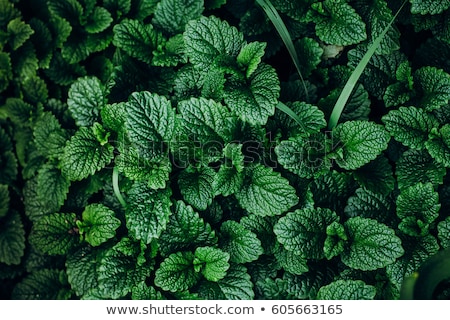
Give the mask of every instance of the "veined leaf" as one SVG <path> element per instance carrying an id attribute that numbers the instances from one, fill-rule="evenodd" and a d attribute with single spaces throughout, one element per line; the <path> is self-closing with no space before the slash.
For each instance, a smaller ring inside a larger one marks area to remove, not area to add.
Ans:
<path id="1" fill-rule="evenodd" d="M 77 222 L 80 234 L 84 235 L 84 239 L 93 246 L 98 246 L 109 239 L 115 236 L 116 230 L 120 225 L 120 220 L 115 217 L 115 213 L 107 207 L 101 204 L 91 204 L 86 206 L 82 214 L 82 220 Z"/>
<path id="2" fill-rule="evenodd" d="M 402 247 L 401 239 L 396 236 L 394 230 L 372 219 L 368 219 L 359 217 L 355 217 L 346 221 L 344 225 L 347 231 L 349 247 L 340 255 L 343 263 L 352 268 L 366 271 L 370 270 L 374 270 L 385 267 L 395 262 L 395 260 L 403 255 L 405 251 Z"/>
<path id="3" fill-rule="evenodd" d="M 430 135 L 430 139 L 425 144 L 426 147 L 430 155 L 439 163 L 446 167 L 450 167 L 450 124 L 446 124 L 438 130 L 434 129 Z"/>
<path id="4" fill-rule="evenodd" d="M 190 252 L 180 252 L 172 254 L 163 261 L 155 274 L 155 284 L 164 290 L 174 292 L 187 290 L 197 283 L 200 278 L 200 274 L 194 271 L 194 254 Z"/>
<path id="5" fill-rule="evenodd" d="M 278 241 L 288 250 L 299 254 L 309 259 L 320 259 L 324 258 L 323 247 L 327 236 L 326 231 L 328 226 L 339 219 L 335 212 L 328 209 L 316 208 L 318 209 L 305 209 L 287 213 L 287 215 L 281 218 L 274 227 L 274 232 L 277 236 Z"/>
<path id="6" fill-rule="evenodd" d="M 19 265 L 24 254 L 25 248 L 25 233 L 24 226 L 21 219 L 20 215 L 15 211 L 11 211 L 6 217 L 1 218 L 0 231 L 0 263 L 3 263 L 7 265 Z"/>
<path id="7" fill-rule="evenodd" d="M 200 17 L 204 9 L 204 0 L 163 0 L 157 3 L 152 22 L 155 26 L 169 34 L 174 35 L 183 32 L 187 23 L 191 20 L 194 20 Z"/>
<path id="8" fill-rule="evenodd" d="M 20 17 L 10 21 L 7 26 L 7 32 L 9 37 L 9 41 L 11 46 L 13 50 L 16 50 L 24 44 L 30 37 L 34 32 L 30 25 L 23 22 Z"/>
<path id="9" fill-rule="evenodd" d="M 447 104 L 450 98 L 450 75 L 441 69 L 434 67 L 424 67 L 417 70 L 414 74 L 414 86 L 418 94 L 419 102 L 418 106 L 430 111 L 438 109 Z"/>
<path id="10" fill-rule="evenodd" d="M 376 288 L 371 285 L 366 285 L 363 281 L 359 280 L 337 280 L 328 285 L 320 288 L 318 292 L 317 299 L 322 300 L 374 300 L 376 293 Z"/>
<path id="11" fill-rule="evenodd" d="M 41 269 L 26 276 L 21 282 L 17 284 L 12 293 L 12 298 L 19 300 L 62 300 L 69 299 L 71 294 L 70 289 L 67 285 L 67 277 L 64 271 L 53 269 Z"/>
<path id="12" fill-rule="evenodd" d="M 60 123 L 53 114 L 46 112 L 39 117 L 34 126 L 33 134 L 36 147 L 39 152 L 44 156 L 50 158 L 57 158 L 61 157 L 63 153 L 63 149 L 69 137 L 65 130 L 62 129 Z"/>
<path id="13" fill-rule="evenodd" d="M 205 278 L 209 281 L 217 282 L 222 279 L 226 276 L 226 272 L 230 266 L 228 262 L 230 258 L 229 254 L 219 249 L 210 247 L 200 247 L 195 250 L 194 257 L 194 268 L 197 272 L 201 272 Z"/>
<path id="14" fill-rule="evenodd" d="M 38 172 L 37 179 L 37 194 L 40 201 L 45 204 L 48 204 L 48 206 L 54 206 L 58 210 L 64 203 L 67 197 L 68 191 L 69 193 L 70 182 L 67 178 L 62 175 L 60 170 L 49 164 L 45 164 Z"/>
<path id="15" fill-rule="evenodd" d="M 288 184 L 290 183 L 278 173 L 271 170 L 271 169 L 261 165 L 257 165 L 246 169 L 246 175 L 243 186 L 235 195 L 240 205 L 249 212 L 263 216 L 269 216 L 280 215 L 298 203 L 298 198 L 294 188 Z"/>

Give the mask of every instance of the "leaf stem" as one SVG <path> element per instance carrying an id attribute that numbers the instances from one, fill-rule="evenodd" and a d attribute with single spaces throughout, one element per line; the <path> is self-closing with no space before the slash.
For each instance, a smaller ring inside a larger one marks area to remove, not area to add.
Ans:
<path id="1" fill-rule="evenodd" d="M 113 171 L 112 180 L 113 187 L 114 193 L 118 200 L 124 208 L 127 204 L 120 191 L 119 182 L 119 172 L 117 167 L 114 167 Z"/>

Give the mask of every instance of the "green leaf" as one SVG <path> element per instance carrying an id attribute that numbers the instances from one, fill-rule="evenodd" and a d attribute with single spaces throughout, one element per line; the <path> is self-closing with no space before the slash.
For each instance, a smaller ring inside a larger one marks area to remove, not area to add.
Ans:
<path id="1" fill-rule="evenodd" d="M 161 29 L 165 32 L 172 35 L 183 32 L 185 30 L 185 26 L 190 20 L 194 20 L 200 17 L 204 9 L 204 0 L 162 0 L 157 4 L 152 22 L 157 28 Z"/>
<path id="2" fill-rule="evenodd" d="M 67 198 L 69 192 L 70 182 L 67 178 L 62 175 L 60 170 L 49 164 L 45 164 L 38 172 L 37 179 L 37 193 L 39 198 L 41 202 L 50 206 L 54 206 L 58 210 L 64 203 Z"/>
<path id="3" fill-rule="evenodd" d="M 152 66 L 169 67 L 176 66 L 180 63 L 188 63 L 187 58 L 185 54 L 185 46 L 184 39 L 182 34 L 178 34 L 168 39 L 163 48 L 158 47 L 158 51 L 153 52 L 154 56 L 152 62 Z"/>
<path id="4" fill-rule="evenodd" d="M 219 143 L 223 141 L 227 138 L 227 122 L 230 115 L 226 107 L 217 102 L 203 98 L 190 98 L 192 99 L 182 101 L 178 104 L 177 109 L 181 115 L 180 124 L 186 134 L 194 136 L 195 140 L 202 143 L 215 142 Z"/>
<path id="5" fill-rule="evenodd" d="M 153 94 L 147 91 L 136 92 L 131 95 L 126 106 L 127 110 L 126 122 L 126 126 L 129 138 L 134 147 L 145 156 L 152 156 L 160 153 L 159 151 L 161 142 L 170 142 L 175 132 L 175 112 L 171 105 L 170 101 L 163 96 L 157 94 Z"/>
<path id="6" fill-rule="evenodd" d="M 150 159 L 139 156 L 139 155 L 135 148 L 129 147 L 128 149 L 122 150 L 120 155 L 115 160 L 116 167 L 127 177 L 135 181 L 146 181 L 151 189 L 162 189 L 166 187 L 166 183 L 169 179 L 169 175 L 172 169 L 170 161 L 167 157 L 161 156 Z"/>
<path id="7" fill-rule="evenodd" d="M 280 218 L 274 228 L 274 232 L 277 236 L 278 241 L 288 250 L 292 251 L 309 259 L 320 259 L 324 258 L 323 247 L 327 236 L 326 231 L 328 226 L 334 222 L 339 220 L 338 216 L 332 210 L 320 208 L 315 209 L 311 208 L 301 210 L 297 210 L 287 213 L 285 217 Z"/>
<path id="8" fill-rule="evenodd" d="M 0 263 L 3 263 L 7 265 L 19 265 L 24 254 L 25 246 L 25 233 L 24 226 L 21 219 L 20 215 L 16 212 L 12 211 L 5 217 L 1 218 L 0 231 Z"/>
<path id="9" fill-rule="evenodd" d="M 131 0 L 104 0 L 103 3 L 104 7 L 110 12 L 114 13 L 119 17 L 120 17 L 129 13 L 131 9 Z"/>
<path id="10" fill-rule="evenodd" d="M 61 159 L 61 168 L 63 173 L 70 181 L 84 179 L 105 167 L 113 158 L 113 146 L 107 144 L 103 145 L 99 142 L 91 129 L 86 127 L 81 127 L 65 146 L 63 155 Z"/>
<path id="11" fill-rule="evenodd" d="M 374 160 L 363 166 L 353 172 L 353 176 L 359 185 L 375 193 L 378 193 L 386 195 L 394 190 L 395 180 L 392 167 L 388 160 L 385 156 L 381 155 Z"/>
<path id="12" fill-rule="evenodd" d="M 93 12 L 89 15 L 86 25 L 84 26 L 85 30 L 89 33 L 98 33 L 103 31 L 109 27 L 113 21 L 113 19 L 109 11 L 106 9 L 102 7 L 95 7 Z"/>
<path id="13" fill-rule="evenodd" d="M 176 292 L 179 291 L 184 291 L 189 289 L 198 282 L 200 278 L 200 274 L 194 271 L 194 254 L 190 252 L 180 252 L 172 254 L 163 261 L 155 274 L 155 284 L 159 287 L 166 291 Z"/>
<path id="14" fill-rule="evenodd" d="M 336 45 L 346 46 L 359 43 L 363 41 L 367 38 L 365 24 L 352 7 L 343 0 L 327 0 L 312 6 L 315 11 L 312 15 L 316 25 L 315 27 L 317 36 L 325 43 Z"/>
<path id="15" fill-rule="evenodd" d="M 38 190 L 37 177 L 35 176 L 31 179 L 26 181 L 24 185 L 23 192 L 25 212 L 26 215 L 33 223 L 38 220 L 43 216 L 52 213 L 56 212 L 58 209 L 55 204 L 47 203 L 47 201 L 43 201 L 38 195 Z"/>
<path id="16" fill-rule="evenodd" d="M 216 283 L 210 282 L 204 283 L 199 289 L 199 294 L 202 298 L 207 299 L 232 300 L 252 300 L 255 296 L 253 289 L 253 284 L 245 266 L 240 264 L 230 264 L 230 267 L 225 277 Z"/>
<path id="17" fill-rule="evenodd" d="M 171 213 L 170 208 L 172 204 L 170 200 L 170 197 L 172 193 L 170 188 L 159 190 L 154 190 L 149 188 L 145 182 L 136 182 L 128 193 L 128 206 L 126 210 L 126 224 L 130 234 L 134 239 L 143 241 L 148 244 L 155 238 L 158 238 L 166 228 Z"/>
<path id="18" fill-rule="evenodd" d="M 47 2 L 50 13 L 53 15 L 58 16 L 69 21 L 69 22 L 76 23 L 80 21 L 82 15 L 84 10 L 81 4 L 76 0 L 50 0 Z"/>
<path id="19" fill-rule="evenodd" d="M 117 132 L 120 137 L 123 133 L 123 130 L 125 126 L 126 118 L 126 110 L 127 104 L 124 102 L 120 102 L 118 103 L 108 104 L 104 106 L 101 110 L 101 114 L 102 124 L 105 129 Z"/>
<path id="20" fill-rule="evenodd" d="M 284 178 L 277 172 L 275 172 L 270 168 L 258 164 L 258 165 L 246 168 L 244 183 L 239 191 L 235 195 L 241 207 L 249 212 L 263 216 L 269 216 L 280 215 L 298 203 L 298 198 L 294 188 L 289 184 L 288 180 Z"/>
<path id="21" fill-rule="evenodd" d="M 237 62 L 241 67 L 245 68 L 246 73 L 246 77 L 249 78 L 254 72 L 257 68 L 260 63 L 263 56 L 264 56 L 265 50 L 267 44 L 265 43 L 255 41 L 250 43 L 243 46 L 237 57 Z"/>
<path id="22" fill-rule="evenodd" d="M 320 288 L 317 295 L 317 299 L 322 300 L 374 300 L 377 291 L 375 286 L 365 284 L 362 280 L 337 280 L 327 285 Z"/>
<path id="23" fill-rule="evenodd" d="M 309 271 L 309 268 L 307 264 L 307 259 L 297 252 L 286 250 L 281 244 L 274 253 L 277 261 L 280 265 L 285 271 L 295 275 L 300 275 L 305 273 Z"/>
<path id="24" fill-rule="evenodd" d="M 46 112 L 39 117 L 34 126 L 33 130 L 34 139 L 36 147 L 40 154 L 48 158 L 60 158 L 63 154 L 64 147 L 69 137 L 66 131 L 62 129 L 62 128 L 59 122 L 53 114 Z"/>
<path id="25" fill-rule="evenodd" d="M 401 107 L 397 110 L 390 111 L 389 113 L 382 118 L 386 128 L 394 138 L 394 139 L 411 148 L 418 149 L 423 149 L 428 138 L 428 136 L 432 129 L 438 127 L 439 123 L 435 117 L 431 114 L 427 113 L 422 109 L 419 109 L 412 107 Z"/>
<path id="26" fill-rule="evenodd" d="M 79 237 L 76 231 L 77 228 L 76 223 L 76 215 L 73 213 L 54 213 L 42 217 L 33 224 L 29 238 L 30 243 L 39 251 L 51 255 L 64 255 L 79 242 Z"/>
<path id="27" fill-rule="evenodd" d="M 200 247 L 195 250 L 194 256 L 195 256 L 193 263 L 194 263 L 194 268 L 196 272 L 201 272 L 205 278 L 209 281 L 217 282 L 225 277 L 226 273 L 230 266 L 228 262 L 231 256 L 228 253 L 216 248 L 208 247 Z"/>
<path id="28" fill-rule="evenodd" d="M 77 225 L 79 229 L 80 235 L 84 235 L 84 239 L 91 245 L 95 247 L 103 243 L 112 238 L 116 235 L 116 230 L 121 224 L 120 220 L 115 217 L 115 212 L 103 205 L 97 203 L 86 206 L 82 214 L 82 221 L 77 221 Z"/>
<path id="29" fill-rule="evenodd" d="M 252 262 L 258 259 L 261 254 L 263 254 L 263 249 L 260 241 L 255 234 L 247 229 L 241 224 L 231 220 L 223 222 L 220 229 L 219 245 L 222 250 L 229 253 L 231 262 L 242 263 Z"/>
<path id="30" fill-rule="evenodd" d="M 411 4 L 411 13 L 424 15 L 429 14 L 434 15 L 439 14 L 450 8 L 450 4 L 446 1 L 421 0 L 409 0 Z"/>
<path id="31" fill-rule="evenodd" d="M 85 127 L 93 125 L 99 118 L 100 110 L 105 106 L 107 101 L 105 89 L 101 83 L 100 80 L 95 77 L 86 77 L 78 79 L 75 83 L 73 83 L 69 90 L 67 103 L 70 112 L 78 126 L 85 126 Z"/>
<path id="32" fill-rule="evenodd" d="M 340 155 L 336 160 L 337 163 L 342 169 L 353 170 L 357 169 L 375 159 L 376 159 L 379 154 L 386 149 L 390 138 L 389 135 L 382 126 L 372 122 L 362 121 L 349 121 L 337 126 L 333 132 L 333 138 L 343 145 L 338 147 L 342 152 L 342 158 Z"/>
<path id="33" fill-rule="evenodd" d="M 428 111 L 438 109 L 448 103 L 450 98 L 450 75 L 441 69 L 434 67 L 424 67 L 417 70 L 414 74 L 414 89 L 415 87 L 419 99 L 418 106 Z"/>
<path id="34" fill-rule="evenodd" d="M 299 61 L 300 67 L 302 71 L 302 75 L 306 78 L 310 76 L 312 72 L 316 69 L 321 62 L 324 51 L 320 45 L 317 41 L 311 38 L 306 37 L 297 40 L 294 44 L 298 55 L 302 59 Z"/>
<path id="35" fill-rule="evenodd" d="M 326 158 L 330 142 L 325 134 L 319 133 L 311 136 L 303 137 L 300 135 L 293 137 L 288 140 L 281 141 L 280 144 L 275 147 L 275 154 L 276 152 L 278 162 L 286 169 L 294 173 L 303 178 L 316 178 L 329 171 L 331 165 L 330 161 Z"/>
<path id="36" fill-rule="evenodd" d="M 383 195 L 363 188 L 360 188 L 356 190 L 354 195 L 350 197 L 344 211 L 348 217 L 355 217 L 359 216 L 364 218 L 368 218 L 375 219 L 382 223 L 392 221 L 392 214 L 394 214 L 394 203 L 387 197 Z"/>
<path id="37" fill-rule="evenodd" d="M 17 18 L 10 21 L 7 26 L 7 31 L 9 38 L 9 43 L 14 51 L 16 50 L 24 44 L 30 37 L 34 32 L 30 25 L 25 23 L 26 22 L 21 21 L 21 18 Z"/>
<path id="38" fill-rule="evenodd" d="M 405 238 L 401 240 L 406 253 L 392 264 L 386 267 L 386 272 L 391 282 L 400 289 L 405 277 L 411 276 L 414 272 L 418 271 L 421 265 L 430 257 L 437 253 L 439 249 L 439 246 L 436 239 L 432 235 L 428 235 L 424 237 Z"/>
<path id="39" fill-rule="evenodd" d="M 115 25 L 113 29 L 114 35 L 113 44 L 124 51 L 129 55 L 150 65 L 152 58 L 152 52 L 158 48 L 158 46 L 163 44 L 163 38 L 160 32 L 156 31 L 151 24 L 145 24 L 137 20 L 124 19 L 120 23 Z"/>
<path id="40" fill-rule="evenodd" d="M 442 248 L 449 248 L 450 246 L 450 217 L 447 217 L 446 219 L 438 223 L 437 227 L 438 233 L 438 237 Z"/>
<path id="41" fill-rule="evenodd" d="M 394 230 L 372 219 L 358 217 L 354 217 L 346 221 L 344 225 L 347 231 L 349 247 L 341 254 L 342 262 L 351 268 L 365 271 L 374 270 L 385 267 L 395 262 L 395 260 L 403 255 L 405 251 L 402 247 L 402 242 L 395 234 Z"/>
<path id="42" fill-rule="evenodd" d="M 178 182 L 181 193 L 185 201 L 194 207 L 199 210 L 205 210 L 211 204 L 215 194 L 213 187 L 215 172 L 212 168 L 204 166 L 197 169 L 189 168 L 185 170 L 179 175 Z"/>
<path id="43" fill-rule="evenodd" d="M 36 76 L 31 77 L 27 78 L 23 81 L 22 86 L 23 93 L 24 97 L 24 100 L 32 104 L 41 103 L 45 103 L 48 98 L 48 90 L 46 82 L 42 79 Z"/>
<path id="44" fill-rule="evenodd" d="M 149 276 L 150 268 L 137 265 L 136 257 L 139 255 L 139 244 L 134 243 L 128 238 L 122 238 L 115 246 L 105 252 L 98 269 L 98 274 L 99 290 L 103 298 L 118 299 L 127 295 L 137 283 L 144 281 Z"/>
<path id="45" fill-rule="evenodd" d="M 412 149 L 403 153 L 400 159 L 397 163 L 395 173 L 397 177 L 399 190 L 416 184 L 420 182 L 425 183 L 430 182 L 434 185 L 443 184 L 443 178 L 446 173 L 445 167 L 430 156 L 425 150 L 421 151 L 413 150 Z"/>
<path id="46" fill-rule="evenodd" d="M 164 299 L 161 293 L 151 286 L 147 286 L 145 282 L 141 282 L 134 287 L 133 286 L 131 299 L 134 300 L 162 300 Z"/>
<path id="47" fill-rule="evenodd" d="M 430 155 L 439 163 L 446 167 L 450 167 L 450 124 L 446 124 L 438 130 L 437 129 L 433 130 L 430 136 L 430 140 L 425 143 L 427 149 Z"/>
<path id="48" fill-rule="evenodd" d="M 348 238 L 345 229 L 343 225 L 335 221 L 327 227 L 326 231 L 327 237 L 324 243 L 324 248 L 323 248 L 325 256 L 329 261 L 334 257 L 340 255 L 345 249 L 345 245 Z"/>
<path id="49" fill-rule="evenodd" d="M 102 257 L 103 251 L 86 246 L 67 256 L 66 265 L 67 274 L 69 283 L 78 296 L 81 297 L 98 287 L 98 269 Z"/>
<path id="50" fill-rule="evenodd" d="M 202 69 L 208 69 L 213 62 L 218 56 L 225 55 L 237 57 L 244 43 L 243 36 L 235 27 L 231 27 L 226 21 L 223 21 L 216 17 L 211 16 L 209 17 L 201 17 L 200 19 L 191 21 L 187 23 L 184 35 L 186 46 L 186 54 L 188 55 L 190 62 Z"/>
<path id="51" fill-rule="evenodd" d="M 245 84 L 240 81 L 236 81 L 225 88 L 225 94 L 224 101 L 237 116 L 244 121 L 254 124 L 259 124 L 264 125 L 267 121 L 269 116 L 274 115 L 278 101 L 280 89 L 280 85 L 276 71 L 270 66 L 266 64 L 259 64 Z"/>
<path id="52" fill-rule="evenodd" d="M 9 189 L 7 185 L 0 184 L 0 219 L 6 216 L 9 210 L 10 198 Z"/>
<path id="53" fill-rule="evenodd" d="M 69 299 L 71 295 L 70 289 L 67 285 L 66 275 L 63 270 L 47 269 L 43 269 L 34 272 L 26 276 L 21 282 L 17 284 L 12 293 L 12 298 L 19 300 L 60 300 Z"/>
<path id="54" fill-rule="evenodd" d="M 439 215 L 439 211 L 441 207 L 439 200 L 439 194 L 435 192 L 432 183 L 427 183 L 425 184 L 420 183 L 401 190 L 401 192 L 396 201 L 396 211 L 397 215 L 402 221 L 399 226 L 399 229 L 411 236 L 423 236 L 428 234 L 430 225 L 432 224 Z"/>
<path id="55" fill-rule="evenodd" d="M 209 224 L 205 222 L 193 208 L 182 201 L 176 201 L 175 208 L 173 213 L 170 217 L 166 229 L 162 233 L 160 238 L 161 252 L 165 255 L 178 251 L 194 251 L 196 247 L 216 244 L 217 240 L 215 233 Z"/>

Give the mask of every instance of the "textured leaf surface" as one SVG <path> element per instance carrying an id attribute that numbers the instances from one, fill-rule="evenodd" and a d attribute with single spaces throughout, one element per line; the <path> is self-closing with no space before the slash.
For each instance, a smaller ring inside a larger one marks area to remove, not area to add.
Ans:
<path id="1" fill-rule="evenodd" d="M 67 257 L 66 264 L 68 280 L 73 290 L 75 290 L 76 294 L 81 297 L 98 286 L 98 268 L 101 260 L 102 252 L 96 249 L 89 247 L 83 247 Z"/>
<path id="2" fill-rule="evenodd" d="M 237 63 L 242 66 L 246 68 L 246 77 L 249 78 L 257 68 L 261 61 L 261 59 L 264 55 L 266 46 L 266 43 L 263 43 L 255 41 L 248 44 L 243 47 L 239 53 L 237 57 Z"/>
<path id="3" fill-rule="evenodd" d="M 156 7 L 152 23 L 157 27 L 169 34 L 176 34 L 184 31 L 186 23 L 192 20 L 199 18 L 204 9 L 203 6 L 205 1 L 201 0 L 161 0 Z"/>
<path id="4" fill-rule="evenodd" d="M 309 271 L 309 269 L 306 258 L 302 256 L 300 252 L 296 252 L 287 250 L 281 246 L 274 252 L 275 258 L 276 256 L 277 261 L 284 270 L 292 274 L 296 275 L 300 275 L 304 273 Z"/>
<path id="5" fill-rule="evenodd" d="M 194 271 L 194 254 L 190 252 L 179 252 L 170 255 L 162 262 L 155 275 L 155 284 L 164 290 L 174 292 L 187 290 L 197 283 L 200 278 L 200 274 Z"/>
<path id="6" fill-rule="evenodd" d="M 333 133 L 333 138 L 342 143 L 342 159 L 337 157 L 336 161 L 341 168 L 352 170 L 357 169 L 375 159 L 382 151 L 386 149 L 389 139 L 389 135 L 382 126 L 371 122 L 361 121 L 349 121 L 337 126 Z"/>
<path id="7" fill-rule="evenodd" d="M 394 203 L 387 197 L 381 194 L 372 192 L 372 191 L 362 188 L 360 188 L 355 191 L 355 194 L 348 199 L 347 205 L 344 210 L 347 216 L 351 217 L 355 217 L 359 216 L 365 218 L 369 218 L 378 220 L 380 222 L 391 221 L 393 212 Z"/>
<path id="8" fill-rule="evenodd" d="M 430 156 L 426 151 L 409 150 L 404 153 L 397 163 L 396 170 L 398 185 L 400 189 L 414 185 L 420 182 L 425 183 L 430 182 L 434 185 L 442 184 L 446 172 L 445 167 Z"/>
<path id="9" fill-rule="evenodd" d="M 433 67 L 424 67 L 414 72 L 414 86 L 419 96 L 420 100 L 418 106 L 430 111 L 437 109 L 447 104 L 450 98 L 450 75 L 441 69 Z"/>
<path id="10" fill-rule="evenodd" d="M 37 180 L 37 188 L 39 200 L 43 203 L 51 204 L 48 206 L 54 206 L 58 210 L 64 203 L 67 197 L 69 191 L 70 183 L 61 173 L 58 169 L 51 165 L 45 165 L 38 171 Z"/>
<path id="11" fill-rule="evenodd" d="M 287 249 L 303 256 L 309 259 L 322 259 L 324 256 L 323 247 L 327 236 L 326 231 L 328 225 L 338 220 L 338 216 L 332 210 L 320 208 L 314 209 L 310 209 L 296 210 L 279 219 L 277 223 L 274 227 L 274 232 L 277 236 L 278 241 Z"/>
<path id="12" fill-rule="evenodd" d="M 387 194 L 393 191 L 396 180 L 393 176 L 393 170 L 391 165 L 388 159 L 384 156 L 379 156 L 379 157 L 365 165 L 353 172 L 353 175 L 356 181 L 363 187 L 373 192 L 383 194 Z"/>
<path id="13" fill-rule="evenodd" d="M 33 133 L 36 146 L 37 150 L 44 156 L 51 158 L 57 158 L 61 157 L 63 153 L 63 149 L 68 138 L 67 133 L 62 129 L 60 124 L 56 117 L 50 113 L 44 113 L 36 122 Z"/>
<path id="14" fill-rule="evenodd" d="M 98 33 L 103 31 L 109 27 L 113 21 L 113 19 L 109 11 L 106 9 L 102 7 L 95 7 L 93 11 L 89 17 L 87 22 L 85 26 L 85 30 L 90 33 Z"/>
<path id="15" fill-rule="evenodd" d="M 297 204 L 298 198 L 293 187 L 289 185 L 288 181 L 279 174 L 271 169 L 258 164 L 257 166 L 247 169 L 246 176 L 243 186 L 235 195 L 240 205 L 248 212 L 264 216 L 268 216 L 279 215 L 291 208 L 293 206 Z"/>
<path id="16" fill-rule="evenodd" d="M 184 36 L 186 47 L 186 52 L 190 60 L 193 64 L 206 69 L 213 62 L 215 58 L 221 55 L 227 55 L 236 57 L 239 53 L 244 43 L 243 36 L 235 27 L 231 27 L 226 21 L 222 21 L 214 16 L 209 17 L 201 17 L 200 19 L 188 22 Z"/>
<path id="17" fill-rule="evenodd" d="M 113 147 L 108 144 L 103 145 L 99 142 L 91 129 L 85 127 L 81 127 L 70 140 L 66 145 L 63 156 L 61 159 L 61 165 L 63 174 L 70 180 L 81 180 L 93 174 L 97 171 L 105 167 L 113 158 Z"/>
<path id="18" fill-rule="evenodd" d="M 359 280 L 337 280 L 328 285 L 320 288 L 317 295 L 317 299 L 322 300 L 374 300 L 376 293 L 376 288 L 370 285 L 366 285 L 363 281 Z"/>
<path id="19" fill-rule="evenodd" d="M 152 59 L 152 51 L 156 49 L 163 41 L 162 35 L 154 29 L 151 24 L 145 24 L 137 20 L 132 20 L 126 19 L 115 25 L 113 29 L 114 33 L 113 44 L 127 53 L 127 54 L 144 62 L 150 64 Z"/>
<path id="20" fill-rule="evenodd" d="M 41 252 L 53 255 L 64 255 L 79 242 L 78 236 L 75 232 L 76 224 L 76 215 L 73 213 L 55 213 L 44 216 L 34 223 L 29 238 L 29 240 L 32 245 Z"/>
<path id="21" fill-rule="evenodd" d="M 438 236 L 440 243 L 443 248 L 449 248 L 450 246 L 450 219 L 448 216 L 446 219 L 440 222 L 439 223 L 437 227 L 438 232 Z"/>
<path id="22" fill-rule="evenodd" d="M 0 185 L 0 219 L 4 217 L 8 212 L 9 211 L 10 197 L 9 190 L 7 185 Z"/>
<path id="23" fill-rule="evenodd" d="M 13 50 L 17 50 L 20 47 L 29 39 L 32 34 L 34 34 L 34 30 L 30 26 L 24 22 L 19 18 L 15 19 L 10 21 L 7 26 L 7 31 L 9 38 L 9 42 Z"/>
<path id="24" fill-rule="evenodd" d="M 211 204 L 215 194 L 213 187 L 215 172 L 212 168 L 208 167 L 202 167 L 193 171 L 189 169 L 182 172 L 179 177 L 178 182 L 180 189 L 182 195 L 185 201 L 190 204 L 194 207 L 199 210 L 204 210 Z"/>
<path id="25" fill-rule="evenodd" d="M 402 190 L 396 201 L 397 215 L 403 221 L 399 226 L 400 230 L 411 236 L 422 236 L 427 234 L 430 224 L 438 217 L 440 206 L 438 193 L 434 191 L 433 185 L 430 183 L 425 184 L 419 183 L 408 188 Z"/>
<path id="26" fill-rule="evenodd" d="M 13 211 L 9 213 L 7 217 L 1 218 L 0 231 L 0 262 L 9 265 L 16 265 L 20 264 L 22 256 L 24 255 L 25 245 L 25 232 L 23 224 L 19 214 Z"/>
<path id="27" fill-rule="evenodd" d="M 158 238 L 166 228 L 171 212 L 170 208 L 172 204 L 170 200 L 171 193 L 172 193 L 170 188 L 159 190 L 150 189 L 144 182 L 136 182 L 129 192 L 128 205 L 126 212 L 126 225 L 131 235 L 137 240 L 141 240 L 148 244 L 155 238 Z"/>
<path id="28" fill-rule="evenodd" d="M 316 24 L 316 35 L 323 41 L 330 44 L 344 46 L 359 43 L 367 38 L 365 25 L 361 18 L 350 5 L 343 0 L 339 0 L 335 1 L 331 0 L 326 0 L 316 7 L 319 12 L 316 16 L 314 16 Z M 326 12 L 325 16 L 320 14 Z"/>
<path id="29" fill-rule="evenodd" d="M 162 234 L 160 238 L 161 246 L 161 251 L 166 255 L 178 251 L 194 250 L 195 247 L 211 245 L 215 244 L 217 240 L 215 234 L 210 225 L 201 218 L 198 213 L 194 211 L 192 207 L 187 205 L 182 201 L 177 201 L 173 213 L 170 217 L 166 230 Z"/>
<path id="30" fill-rule="evenodd" d="M 280 88 L 278 77 L 275 70 L 271 66 L 264 64 L 260 64 L 247 81 L 247 84 L 244 84 L 239 81 L 234 82 L 226 89 L 225 96 L 225 102 L 236 115 L 244 121 L 254 124 L 259 124 L 264 125 L 267 121 L 268 117 L 274 114 L 276 105 L 278 104 L 278 100 Z"/>
<path id="31" fill-rule="evenodd" d="M 69 94 L 67 102 L 69 110 L 70 111 L 78 126 L 89 126 L 93 125 L 95 121 L 98 121 L 101 108 L 106 104 L 105 89 L 101 83 L 100 80 L 94 77 L 85 77 L 79 79 L 74 83 L 72 85 L 69 90 Z"/>
<path id="32" fill-rule="evenodd" d="M 366 270 L 374 270 L 385 267 L 395 262 L 395 260 L 404 254 L 401 241 L 395 234 L 394 230 L 372 219 L 368 219 L 359 217 L 355 217 L 346 221 L 345 225 L 350 243 L 349 248 L 341 254 L 342 261 L 348 266 L 355 269 Z"/>
<path id="33" fill-rule="evenodd" d="M 230 261 L 238 263 L 244 263 L 251 262 L 258 259 L 259 256 L 264 252 L 260 241 L 255 234 L 247 229 L 242 225 L 234 221 L 230 220 L 222 223 L 220 230 L 219 245 L 221 249 L 230 254 Z"/>
<path id="34" fill-rule="evenodd" d="M 432 134 L 431 139 L 425 143 L 427 149 L 430 155 L 439 163 L 446 167 L 450 167 L 450 124 L 446 124 L 438 130 L 434 130 Z"/>
<path id="35" fill-rule="evenodd" d="M 449 8 L 450 8 L 450 4 L 446 1 L 442 0 L 435 1 L 431 0 L 409 0 L 411 4 L 411 13 L 424 15 L 429 14 L 433 15 L 441 13 Z"/>
<path id="36" fill-rule="evenodd" d="M 52 269 L 43 269 L 32 273 L 25 277 L 14 289 L 12 294 L 13 299 L 22 300 L 57 300 L 68 299 L 70 296 L 70 292 L 68 287 L 64 287 L 63 282 L 66 277 L 64 271 Z"/>
<path id="37" fill-rule="evenodd" d="M 411 148 L 418 149 L 424 149 L 424 143 L 428 140 L 428 136 L 432 129 L 438 127 L 439 123 L 435 117 L 427 113 L 422 109 L 418 109 L 414 107 L 401 107 L 397 110 L 391 111 L 385 116 L 383 118 L 386 128 L 394 138 L 396 140 Z"/>
<path id="38" fill-rule="evenodd" d="M 98 246 L 109 239 L 114 237 L 116 233 L 116 229 L 120 226 L 120 220 L 115 217 L 114 211 L 101 204 L 91 204 L 86 206 L 82 214 L 82 221 L 77 223 L 80 234 L 84 235 L 84 239 L 93 246 Z"/>
<path id="39" fill-rule="evenodd" d="M 229 254 L 219 249 L 210 247 L 200 247 L 195 250 L 194 267 L 197 272 L 201 272 L 205 278 L 209 281 L 217 282 L 225 277 L 226 273 L 230 266 L 228 262 L 230 258 Z"/>

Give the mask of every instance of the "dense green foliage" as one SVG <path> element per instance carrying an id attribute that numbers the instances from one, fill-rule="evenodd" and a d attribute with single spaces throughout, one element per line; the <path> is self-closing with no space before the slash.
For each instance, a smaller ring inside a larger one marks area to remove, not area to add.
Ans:
<path id="1" fill-rule="evenodd" d="M 265 11 L 252 0 L 0 0 L 0 283 L 0 298 L 22 299 L 398 299 L 403 280 L 417 271 L 422 263 L 442 249 L 450 247 L 450 63 L 450 5 L 448 1 L 408 0 L 393 24 L 389 25 L 403 2 L 394 0 L 272 0 L 291 38 L 292 47 L 286 47 Z M 346 82 L 361 59 L 385 28 L 386 32 L 355 87 L 336 125 L 329 125 L 334 106 Z M 441 284 L 435 297 L 448 298 L 450 280 Z M 298 61 L 291 61 L 295 49 Z"/>

